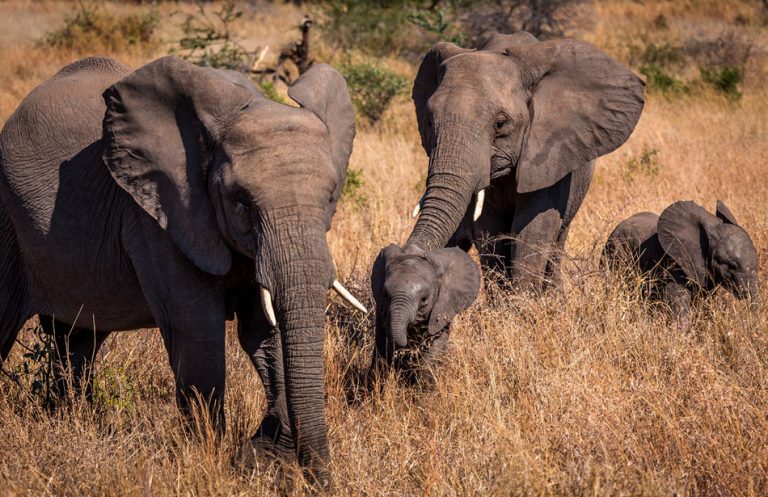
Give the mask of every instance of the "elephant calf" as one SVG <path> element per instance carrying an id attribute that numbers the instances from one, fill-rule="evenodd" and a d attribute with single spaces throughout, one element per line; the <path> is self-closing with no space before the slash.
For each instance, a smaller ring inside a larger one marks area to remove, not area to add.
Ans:
<path id="1" fill-rule="evenodd" d="M 434 251 L 426 251 L 413 247 L 406 251 L 393 243 L 381 251 L 375 262 L 371 280 L 376 307 L 376 345 L 372 366 L 375 371 L 383 365 L 393 366 L 404 374 L 409 384 L 433 381 L 431 372 L 443 356 L 448 341 L 450 324 L 454 316 L 471 305 L 477 297 L 480 281 L 479 268 L 467 253 L 458 248 L 446 248 Z"/>
<path id="2" fill-rule="evenodd" d="M 623 263 L 635 264 L 646 277 L 650 284 L 650 294 L 652 298 L 666 301 L 674 315 L 679 319 L 685 319 L 693 299 L 713 291 L 719 286 L 724 286 L 738 298 L 758 298 L 757 275 L 758 259 L 752 240 L 745 230 L 739 226 L 731 212 L 721 201 L 717 202 L 715 216 L 693 201 L 679 201 L 666 208 L 660 216 L 649 212 L 638 213 L 620 223 L 611 234 L 604 249 L 603 265 L 614 268 Z"/>

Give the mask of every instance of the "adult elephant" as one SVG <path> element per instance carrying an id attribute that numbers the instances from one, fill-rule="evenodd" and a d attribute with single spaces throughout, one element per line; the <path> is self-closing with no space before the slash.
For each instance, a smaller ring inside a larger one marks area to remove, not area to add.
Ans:
<path id="1" fill-rule="evenodd" d="M 425 56 L 416 77 L 412 93 L 422 144 L 430 159 L 425 193 L 414 213 L 422 212 L 406 244 L 429 250 L 457 244 L 467 251 L 473 242 L 477 245 L 483 266 L 503 271 L 517 286 L 541 289 L 547 276 L 559 274 L 559 250 L 564 247 L 569 225 L 585 196 L 593 173 L 594 159 L 617 148 L 628 138 L 640 116 L 644 101 L 642 80 L 623 66 L 586 42 L 564 39 L 539 42 L 533 35 L 523 32 L 510 35 L 493 33 L 479 50 L 468 50 L 446 42 L 437 43 Z"/>
<path id="2" fill-rule="evenodd" d="M 198 67 L 175 57 L 165 57 L 135 70 L 108 58 L 88 58 L 71 64 L 31 92 L 8 120 L 0 136 L 0 351 L 5 360 L 22 323 L 36 313 L 54 317 L 66 333 L 74 326 L 68 346 L 73 364 L 81 365 L 111 331 L 159 326 L 175 377 L 178 404 L 187 412 L 195 395 L 207 400 L 216 427 L 223 428 L 223 397 L 225 381 L 225 320 L 238 314 L 240 342 L 257 368 L 267 392 L 268 412 L 256 438 L 280 453 L 297 452 L 300 463 L 320 482 L 327 481 L 329 453 L 324 407 L 323 341 L 327 291 L 336 280 L 326 238 L 345 178 L 354 135 L 354 114 L 343 78 L 328 65 L 316 65 L 291 87 L 288 93 L 302 108 L 280 104 L 263 97 L 248 79 L 236 73 Z"/>

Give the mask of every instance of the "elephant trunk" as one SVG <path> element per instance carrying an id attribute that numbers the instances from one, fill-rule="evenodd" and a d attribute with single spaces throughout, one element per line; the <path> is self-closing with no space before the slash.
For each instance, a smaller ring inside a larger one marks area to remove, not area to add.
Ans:
<path id="1" fill-rule="evenodd" d="M 758 303 L 759 296 L 757 280 L 757 277 L 747 277 L 744 282 L 737 285 L 736 290 L 736 296 L 741 299 L 749 299 L 752 305 L 756 307 Z"/>
<path id="2" fill-rule="evenodd" d="M 490 170 L 490 139 L 483 139 L 481 135 L 482 126 L 471 126 L 464 124 L 461 118 L 455 117 L 435 124 L 436 141 L 431 153 L 426 189 L 420 216 L 407 242 L 407 246 L 415 245 L 425 250 L 435 250 L 444 247 L 459 225 L 476 193 L 489 184 Z"/>
<path id="3" fill-rule="evenodd" d="M 267 233 L 260 252 L 266 254 L 266 262 L 257 266 L 257 279 L 271 291 L 282 343 L 287 408 L 299 463 L 304 468 L 308 481 L 323 486 L 330 484 L 330 472 L 328 466 L 330 455 L 326 421 L 323 347 L 324 339 L 324 315 L 328 289 L 334 277 L 332 263 L 323 228 L 325 224 L 318 221 L 300 223 L 294 220 L 289 227 L 266 229 Z"/>
<path id="4" fill-rule="evenodd" d="M 391 310 L 389 322 L 388 337 L 396 350 L 407 346 L 408 338 L 407 329 L 409 325 L 413 320 L 412 314 L 414 314 L 411 310 L 408 302 L 402 299 L 393 299 L 390 309 Z"/>

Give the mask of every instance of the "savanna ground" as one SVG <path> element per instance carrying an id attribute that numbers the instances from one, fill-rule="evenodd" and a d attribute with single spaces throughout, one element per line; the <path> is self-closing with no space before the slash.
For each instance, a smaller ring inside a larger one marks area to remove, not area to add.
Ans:
<path id="1" fill-rule="evenodd" d="M 692 199 L 711 209 L 722 198 L 755 240 L 763 270 L 768 252 L 768 140 L 768 93 L 765 58 L 768 45 L 768 15 L 759 2 L 597 0 L 579 6 L 579 22 L 569 28 L 569 34 L 591 41 L 637 70 L 643 63 L 672 68 L 680 81 L 666 84 L 667 94 L 650 87 L 645 110 L 632 137 L 619 150 L 598 160 L 596 176 L 570 232 L 564 268 L 564 289 L 538 297 L 509 294 L 487 282 L 477 302 L 454 322 L 451 354 L 434 391 L 419 394 L 385 378 L 381 394 L 367 394 L 358 381 L 368 365 L 372 348 L 372 316 L 357 316 L 333 296 L 326 333 L 327 414 L 337 495 L 766 495 L 768 491 L 768 318 L 723 293 L 696 314 L 690 332 L 680 332 L 661 314 L 649 311 L 635 283 L 601 273 L 597 257 L 615 223 L 640 210 L 659 211 L 677 199 Z M 237 448 L 257 427 L 265 407 L 261 384 L 229 325 L 228 341 L 227 433 L 221 447 L 196 442 L 184 430 L 174 403 L 172 377 L 157 329 L 112 335 L 97 359 L 94 406 L 77 399 L 51 414 L 32 390 L 42 361 L 18 343 L 4 369 L 18 373 L 20 384 L 0 377 L 0 495 L 264 495 L 275 493 L 273 468 L 242 469 Z M 408 91 L 396 98 L 379 123 L 359 127 L 350 166 L 356 172 L 356 188 L 343 198 L 328 237 L 341 279 L 371 307 L 368 274 L 378 250 L 388 242 L 403 242 L 413 224 L 409 211 L 420 196 L 427 164 L 417 133 Z M 59 27 L 76 6 L 74 2 L 8 0 L 0 3 L 0 120 L 5 120 L 29 91 L 65 64 L 88 53 L 108 54 L 135 66 L 166 54 L 179 35 L 177 10 L 194 11 L 194 4 L 162 3 L 158 6 L 107 4 L 102 8 L 118 17 L 154 10 L 159 20 L 151 44 L 101 43 L 97 38 L 84 47 L 51 47 L 39 41 Z M 243 6 L 236 33 L 250 46 L 280 46 L 296 37 L 296 26 L 305 10 L 291 5 L 252 2 Z M 738 52 L 748 44 L 739 98 L 694 81 L 699 76 L 697 62 L 719 50 Z M 339 64 L 369 57 L 317 39 L 315 57 Z M 636 49 L 649 43 L 687 46 L 689 61 L 660 59 Z M 391 55 L 376 60 L 412 81 L 418 61 Z M 18 341 L 33 348 L 35 322 L 29 322 Z M 300 482 L 283 490 L 285 494 L 303 493 Z M 683 80 L 690 86 L 688 93 L 674 87 Z"/>

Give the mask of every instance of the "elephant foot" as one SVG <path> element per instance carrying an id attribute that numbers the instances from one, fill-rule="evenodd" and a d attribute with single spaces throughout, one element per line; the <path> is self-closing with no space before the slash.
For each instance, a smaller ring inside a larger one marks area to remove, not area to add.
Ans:
<path id="1" fill-rule="evenodd" d="M 309 491 L 309 495 L 326 494 L 333 489 L 331 473 L 328 467 L 299 469 L 291 432 L 289 428 L 281 423 L 276 415 L 268 414 L 255 434 L 240 447 L 237 458 L 239 467 L 244 470 L 274 475 L 274 484 L 278 494 L 283 495 L 293 494 L 299 487 Z"/>
<path id="2" fill-rule="evenodd" d="M 267 414 L 255 434 L 247 441 L 243 445 L 240 449 L 242 466 L 250 469 L 267 466 L 276 463 L 285 462 L 292 463 L 297 461 L 291 432 L 289 427 L 282 423 L 275 414 Z"/>

